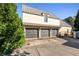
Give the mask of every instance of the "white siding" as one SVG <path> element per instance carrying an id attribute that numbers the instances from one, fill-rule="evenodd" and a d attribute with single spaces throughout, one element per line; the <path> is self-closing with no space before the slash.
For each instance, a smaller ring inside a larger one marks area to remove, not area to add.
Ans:
<path id="1" fill-rule="evenodd" d="M 23 13 L 23 22 L 30 23 L 42 24 L 55 26 L 60 26 L 60 21 L 56 19 L 48 18 L 48 22 L 44 22 L 44 16 L 33 15 L 31 14 Z"/>
<path id="2" fill-rule="evenodd" d="M 55 26 L 60 26 L 60 20 L 49 18 L 48 19 L 48 24 Z"/>
<path id="3" fill-rule="evenodd" d="M 63 35 L 68 34 L 70 36 L 71 35 L 72 27 L 61 27 L 59 30 L 59 34 L 61 34 L 61 36 L 65 36 Z"/>

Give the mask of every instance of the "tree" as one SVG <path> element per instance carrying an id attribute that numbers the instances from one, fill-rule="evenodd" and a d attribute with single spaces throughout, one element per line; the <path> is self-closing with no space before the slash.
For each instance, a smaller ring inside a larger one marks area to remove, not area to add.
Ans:
<path id="1" fill-rule="evenodd" d="M 24 43 L 25 42 L 24 37 L 24 31 L 22 22 L 17 13 L 17 11 L 16 7 L 17 9 L 16 5 L 11 3 L 12 4 L 7 4 L 9 3 L 5 4 L 0 4 L 0 55 L 4 55 L 12 52 L 14 48 L 15 49 L 21 47 Z"/>
<path id="2" fill-rule="evenodd" d="M 75 17 L 72 17 L 70 16 L 66 18 L 65 17 L 64 21 L 71 25 L 74 31 L 74 25 Z"/>
<path id="3" fill-rule="evenodd" d="M 79 31 L 79 10 L 78 10 L 75 21 L 74 24 L 75 22 L 74 26 L 76 31 Z"/>

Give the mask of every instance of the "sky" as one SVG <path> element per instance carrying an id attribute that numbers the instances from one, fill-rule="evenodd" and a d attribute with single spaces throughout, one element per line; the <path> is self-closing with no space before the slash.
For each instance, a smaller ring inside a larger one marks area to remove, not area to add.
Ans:
<path id="1" fill-rule="evenodd" d="M 79 8 L 79 3 L 25 3 L 27 4 L 23 4 L 37 9 L 43 10 L 41 11 L 45 11 L 51 13 L 55 15 L 62 20 L 65 18 L 70 17 L 68 16 L 72 16 L 72 17 L 76 15 Z M 20 17 L 22 17 L 22 8 L 21 10 L 22 5 L 21 2 L 20 4 L 16 4 L 17 6 L 17 11 Z"/>

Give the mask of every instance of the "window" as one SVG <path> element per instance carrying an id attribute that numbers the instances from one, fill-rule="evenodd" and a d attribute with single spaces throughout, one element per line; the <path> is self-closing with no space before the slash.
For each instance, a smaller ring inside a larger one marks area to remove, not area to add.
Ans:
<path id="1" fill-rule="evenodd" d="M 44 22 L 48 22 L 48 18 L 46 14 L 44 17 Z"/>
<path id="2" fill-rule="evenodd" d="M 43 13 L 40 14 L 43 16 Z"/>

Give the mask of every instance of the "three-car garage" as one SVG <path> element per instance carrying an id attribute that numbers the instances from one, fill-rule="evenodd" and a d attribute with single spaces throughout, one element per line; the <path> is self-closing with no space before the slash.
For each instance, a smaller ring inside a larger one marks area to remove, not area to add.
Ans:
<path id="1" fill-rule="evenodd" d="M 51 29 L 53 30 L 49 29 L 45 29 L 33 28 L 26 28 L 26 38 L 47 38 L 52 37 L 57 35 L 57 29 Z M 50 33 L 50 31 L 51 31 L 51 32 Z"/>

